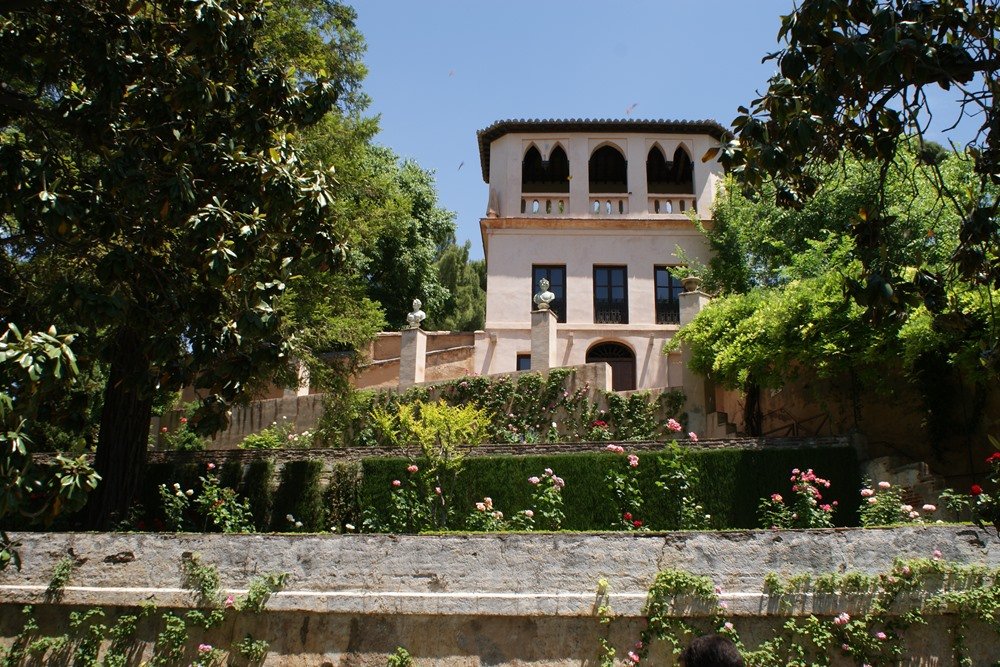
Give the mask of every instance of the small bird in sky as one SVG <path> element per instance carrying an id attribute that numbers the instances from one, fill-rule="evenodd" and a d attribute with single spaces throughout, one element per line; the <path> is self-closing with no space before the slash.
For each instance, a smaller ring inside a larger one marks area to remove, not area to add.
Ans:
<path id="1" fill-rule="evenodd" d="M 457 169 L 457 171 L 460 171 L 464 165 L 464 161 L 461 161 Z"/>
<path id="2" fill-rule="evenodd" d="M 450 77 L 454 77 L 456 71 L 455 69 L 451 69 L 449 72 L 448 76 Z"/>
<path id="3" fill-rule="evenodd" d="M 633 103 L 626 107 L 625 112 L 626 116 L 630 116 L 632 112 L 638 105 L 638 103 Z"/>

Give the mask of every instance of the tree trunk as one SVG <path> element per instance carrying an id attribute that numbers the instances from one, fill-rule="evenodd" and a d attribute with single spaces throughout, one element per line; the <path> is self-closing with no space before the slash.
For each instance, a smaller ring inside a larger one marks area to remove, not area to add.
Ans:
<path id="1" fill-rule="evenodd" d="M 102 479 L 88 501 L 87 526 L 93 530 L 108 530 L 127 515 L 145 467 L 148 444 L 148 436 L 154 392 L 146 386 L 149 382 L 149 363 L 135 333 L 126 329 L 118 333 L 111 360 L 110 375 L 105 391 L 94 467 Z"/>
<path id="2" fill-rule="evenodd" d="M 745 386 L 744 423 L 744 427 L 747 435 L 758 437 L 762 435 L 762 425 L 763 417 L 760 404 L 760 387 L 755 381 L 749 381 Z"/>

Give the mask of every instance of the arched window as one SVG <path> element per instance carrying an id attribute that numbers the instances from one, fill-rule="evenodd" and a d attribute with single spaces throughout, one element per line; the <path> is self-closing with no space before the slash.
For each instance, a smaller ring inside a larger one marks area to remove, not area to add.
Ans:
<path id="1" fill-rule="evenodd" d="M 589 192 L 594 193 L 628 193 L 627 176 L 627 162 L 621 152 L 608 144 L 595 150 L 589 161 Z"/>
<path id="2" fill-rule="evenodd" d="M 557 146 L 551 151 L 548 161 L 543 161 L 538 148 L 533 145 L 526 151 L 522 166 L 522 193 L 569 193 L 569 164 L 567 156 L 561 146 Z"/>
<path id="3" fill-rule="evenodd" d="M 672 185 L 675 189 L 671 192 L 689 194 L 694 192 L 693 183 L 693 163 L 686 150 L 682 147 L 678 147 L 675 151 L 671 168 L 671 177 Z"/>
<path id="4" fill-rule="evenodd" d="M 650 194 L 660 194 L 669 193 L 668 184 L 671 179 L 670 171 L 668 169 L 665 157 L 659 146 L 654 145 L 650 150 L 648 154 L 646 163 L 647 189 Z"/>
<path id="5" fill-rule="evenodd" d="M 667 161 L 659 146 L 653 146 L 648 153 L 646 165 L 647 175 L 647 189 L 650 194 L 694 194 L 693 177 L 693 163 L 688 153 L 684 147 L 679 147 L 675 150 L 672 160 Z"/>
<path id="6" fill-rule="evenodd" d="M 586 363 L 606 362 L 611 367 L 612 375 L 612 390 L 617 391 L 635 390 L 636 386 L 635 372 L 636 368 L 635 356 L 632 350 L 623 344 L 611 342 L 597 343 L 587 351 L 586 358 Z"/>

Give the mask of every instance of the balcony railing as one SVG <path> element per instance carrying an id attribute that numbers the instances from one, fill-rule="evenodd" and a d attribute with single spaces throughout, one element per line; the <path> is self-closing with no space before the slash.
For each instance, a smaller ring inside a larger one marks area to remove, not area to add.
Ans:
<path id="1" fill-rule="evenodd" d="M 628 324 L 628 308 L 627 301 L 623 300 L 595 300 L 595 313 L 594 322 L 597 324 Z"/>
<path id="2" fill-rule="evenodd" d="M 679 302 L 675 300 L 656 300 L 656 324 L 679 324 L 680 314 Z"/>
<path id="3" fill-rule="evenodd" d="M 520 210 L 521 214 L 527 216 L 561 216 L 569 214 L 569 194 L 554 194 L 532 193 L 522 195 L 521 199 Z"/>
<path id="4" fill-rule="evenodd" d="M 675 195 L 660 194 L 648 196 L 648 210 L 650 214 L 658 215 L 681 214 L 697 210 L 696 199 L 694 195 Z"/>
<path id="5" fill-rule="evenodd" d="M 590 197 L 590 215 L 605 217 L 612 216 L 620 216 L 627 215 L 629 211 L 628 200 L 628 196 L 620 194 L 592 194 Z"/>

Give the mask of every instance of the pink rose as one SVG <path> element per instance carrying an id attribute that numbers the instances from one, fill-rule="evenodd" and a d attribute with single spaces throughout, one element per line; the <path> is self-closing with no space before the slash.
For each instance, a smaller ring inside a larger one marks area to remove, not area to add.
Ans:
<path id="1" fill-rule="evenodd" d="M 198 653 L 207 653 L 212 651 L 213 649 L 212 645 L 203 643 L 198 646 Z"/>
<path id="2" fill-rule="evenodd" d="M 233 608 L 235 605 L 235 597 L 231 594 L 226 597 L 224 604 L 225 608 Z"/>
<path id="3" fill-rule="evenodd" d="M 679 422 L 672 418 L 669 418 L 666 425 L 670 431 L 678 432 L 682 430 L 682 427 Z"/>
<path id="4" fill-rule="evenodd" d="M 188 421 L 189 420 L 185 417 L 181 417 L 179 421 L 182 424 L 186 424 Z"/>
<path id="5" fill-rule="evenodd" d="M 628 457 L 628 463 L 631 468 L 636 468 L 639 464 L 639 457 L 631 453 Z"/>
<path id="6" fill-rule="evenodd" d="M 539 484 L 540 482 L 540 478 L 536 476 L 531 476 L 528 480 L 530 484 L 535 485 Z"/>
<path id="7" fill-rule="evenodd" d="M 883 641 L 886 640 L 887 636 L 884 632 L 880 631 L 876 633 L 875 632 L 875 637 L 878 639 Z"/>
<path id="8" fill-rule="evenodd" d="M 392 484 L 392 486 L 397 488 L 401 486 L 401 481 L 399 480 L 393 480 L 391 484 Z"/>
<path id="9" fill-rule="evenodd" d="M 207 469 L 209 470 L 213 470 L 217 467 L 216 466 L 215 464 L 210 462 L 210 463 L 207 464 Z"/>
<path id="10" fill-rule="evenodd" d="M 640 658 L 638 654 L 637 654 L 633 651 L 629 651 L 628 656 L 631 661 L 636 664 L 640 662 Z"/>
<path id="11" fill-rule="evenodd" d="M 778 503 L 782 503 L 783 502 L 783 498 L 780 494 L 776 493 L 775 493 L 771 495 L 771 500 Z"/>
<path id="12" fill-rule="evenodd" d="M 878 484 L 879 488 L 883 490 L 889 489 L 892 485 L 887 481 L 880 481 Z"/>
<path id="13" fill-rule="evenodd" d="M 689 432 L 688 434 L 688 438 L 692 441 L 694 442 L 698 442 L 699 438 L 695 432 Z"/>
<path id="14" fill-rule="evenodd" d="M 417 465 L 412 464 L 407 467 L 407 471 L 410 473 L 414 473 L 418 472 L 419 469 Z"/>
<path id="15" fill-rule="evenodd" d="M 866 498 L 871 497 L 875 494 L 874 490 L 867 488 L 865 488 L 861 490 L 860 494 L 861 496 Z"/>

